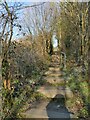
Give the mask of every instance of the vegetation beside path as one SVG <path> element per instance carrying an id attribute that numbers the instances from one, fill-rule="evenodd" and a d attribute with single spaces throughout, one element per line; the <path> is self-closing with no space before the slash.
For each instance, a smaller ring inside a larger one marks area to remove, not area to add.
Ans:
<path id="1" fill-rule="evenodd" d="M 77 114 L 75 115 L 79 118 L 83 118 L 84 119 L 88 118 L 89 114 L 89 109 L 88 107 L 89 103 L 88 99 L 89 97 L 89 93 L 87 79 L 88 79 L 87 72 L 87 68 L 83 70 L 82 71 L 82 66 L 78 66 L 77 64 L 73 63 L 75 66 L 73 67 L 72 63 L 70 64 L 69 65 L 67 61 L 67 67 L 68 68 L 64 69 L 65 75 L 63 76 L 65 80 L 66 86 L 68 86 L 73 93 L 74 97 L 73 95 L 73 99 L 69 98 L 71 99 L 67 99 L 67 106 L 70 110 L 72 113 Z"/>
<path id="2" fill-rule="evenodd" d="M 22 109 L 24 105 L 28 103 L 28 100 L 31 101 L 37 100 L 40 95 L 35 93 L 36 89 L 46 81 L 42 80 L 42 77 L 44 73 L 48 68 L 49 64 L 49 56 L 47 55 L 45 56 L 41 55 L 37 50 L 37 54 L 34 50 L 34 48 L 33 47 L 33 52 L 30 47 L 30 43 L 29 41 L 22 41 L 16 42 L 12 42 L 10 49 L 10 56 L 12 56 L 12 57 L 9 61 L 9 72 L 12 73 L 10 77 L 11 81 L 10 84 L 9 89 L 6 90 L 6 85 L 4 80 L 4 88 L 2 88 L 3 103 L 2 101 L 3 110 L 2 117 L 7 118 L 13 117 L 11 118 L 17 117 L 17 118 L 21 117 L 19 113 L 20 113 L 20 109 Z M 6 61 L 3 61 L 3 66 L 2 75 L 3 79 L 5 79 L 4 77 L 5 73 L 5 69 L 7 65 Z M 38 49 L 40 49 L 39 47 Z M 28 42 L 28 45 L 27 43 Z"/>

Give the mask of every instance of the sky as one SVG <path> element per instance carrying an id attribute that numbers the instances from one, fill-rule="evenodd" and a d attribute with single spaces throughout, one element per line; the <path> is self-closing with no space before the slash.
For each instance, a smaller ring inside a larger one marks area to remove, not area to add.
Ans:
<path id="1" fill-rule="evenodd" d="M 89 2 L 89 0 L 5 0 L 8 2 L 63 2 L 67 1 L 74 2 L 78 1 L 81 2 Z M 4 1 L 2 0 L 0 0 L 0 1 Z"/>
<path id="2" fill-rule="evenodd" d="M 6 0 L 7 2 L 58 2 L 61 1 L 61 0 Z M 3 1 L 3 0 L 0 0 L 0 1 Z M 63 0 L 62 0 L 63 1 Z"/>
<path id="3" fill-rule="evenodd" d="M 55 1 L 53 2 L 66 1 L 64 0 L 33 0 L 33 1 L 32 3 L 32 0 L 6 0 L 6 1 L 11 3 L 11 1 L 13 5 L 13 2 L 23 2 L 25 6 L 26 5 L 30 5 L 34 4 L 34 2 L 49 2 L 47 1 L 52 2 Z M 13 40 L 15 37 L 17 39 L 19 37 L 21 36 L 17 36 L 18 32 L 18 29 L 16 27 L 14 30 Z M 56 39 L 55 36 L 56 35 L 53 35 L 53 39 L 54 47 L 57 47 L 58 44 Z M 21 14 L 22 17 L 23 11 L 21 11 L 20 15 Z M 89 1 L 87 0 L 80 0 L 83 1 Z M 4 0 L 0 0 L 2 1 Z M 72 1 L 74 0 L 70 0 Z"/>
<path id="4" fill-rule="evenodd" d="M 57 47 L 58 46 L 58 42 L 56 38 L 55 39 L 56 35 L 53 35 L 52 39 L 53 43 L 53 47 Z"/>

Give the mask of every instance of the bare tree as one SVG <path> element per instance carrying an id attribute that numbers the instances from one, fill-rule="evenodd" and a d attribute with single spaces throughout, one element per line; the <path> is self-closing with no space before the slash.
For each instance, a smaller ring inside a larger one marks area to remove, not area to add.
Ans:
<path id="1" fill-rule="evenodd" d="M 10 54 L 9 56 L 9 51 L 12 39 L 14 33 L 14 29 L 17 27 L 19 30 L 20 32 L 22 28 L 22 27 L 18 21 L 20 16 L 19 15 L 19 11 L 25 9 L 29 8 L 30 6 L 31 8 L 44 4 L 44 1 L 43 3 L 35 4 L 28 6 L 30 5 L 24 6 L 24 5 L 20 3 L 16 3 L 10 4 L 12 3 L 7 3 L 6 0 L 3 0 L 5 1 L 1 3 L 0 18 L 0 27 L 1 25 L 0 34 L 0 41 L 3 42 L 4 48 L 2 54 L 2 65 L 7 65 L 5 72 L 6 73 L 4 77 L 5 77 L 5 81 L 4 82 L 5 88 L 9 87 L 7 88 L 10 89 L 10 84 L 7 83 L 10 83 L 9 79 L 10 79 L 9 64 Z"/>
<path id="2" fill-rule="evenodd" d="M 38 6 L 37 6 L 33 8 L 29 8 L 25 11 L 24 16 L 22 22 L 23 24 L 24 22 L 23 28 L 24 34 L 26 31 L 26 34 L 33 34 L 34 37 L 37 42 L 39 41 L 37 40 L 41 39 L 42 39 L 43 54 L 45 54 L 46 50 L 48 53 L 51 45 L 52 47 L 52 39 L 51 41 L 53 34 L 53 32 L 55 28 L 56 16 L 59 15 L 55 13 L 57 13 L 57 9 L 56 4 L 52 3 L 54 4 L 49 3 L 45 3 L 45 4 Z M 39 37 L 39 39 L 37 39 L 37 37 L 38 35 L 42 37 Z"/>

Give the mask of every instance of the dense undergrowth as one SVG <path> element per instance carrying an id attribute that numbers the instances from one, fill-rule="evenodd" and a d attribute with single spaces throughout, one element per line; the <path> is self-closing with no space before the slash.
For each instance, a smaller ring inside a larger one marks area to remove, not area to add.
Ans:
<path id="1" fill-rule="evenodd" d="M 28 100 L 38 99 L 36 95 L 34 99 L 33 96 L 32 98 L 33 94 L 40 85 L 44 83 L 44 80 L 41 80 L 43 73 L 44 72 L 48 69 L 49 61 L 49 57 L 48 55 L 44 56 L 39 52 L 38 51 L 36 52 L 35 53 L 34 48 L 31 48 L 31 43 L 28 41 L 21 41 L 17 42 L 16 41 L 12 42 L 12 43 L 10 47 L 9 54 L 8 62 L 9 60 L 9 66 L 10 80 L 10 84 L 9 89 L 5 89 L 5 83 L 4 83 L 6 71 L 7 62 L 5 61 L 2 62 L 2 77 L 3 81 L 2 96 L 2 119 L 17 118 L 23 117 L 21 115 L 20 117 L 20 112 L 24 105 L 27 104 Z M 5 48 L 3 46 L 3 52 Z M 38 49 L 40 49 L 39 47 Z"/>
<path id="2" fill-rule="evenodd" d="M 76 116 L 78 118 L 83 118 L 85 119 L 89 117 L 88 104 L 89 104 L 88 97 L 89 97 L 88 84 L 87 79 L 88 81 L 87 70 L 88 69 L 87 66 L 88 68 L 87 63 L 83 69 L 82 65 L 78 65 L 75 63 L 71 63 L 69 62 L 71 61 L 67 62 L 67 66 L 65 70 L 64 69 L 65 74 L 66 86 L 68 86 L 70 88 L 74 95 L 72 99 L 67 99 L 67 105 L 71 112 L 73 112 Z"/>

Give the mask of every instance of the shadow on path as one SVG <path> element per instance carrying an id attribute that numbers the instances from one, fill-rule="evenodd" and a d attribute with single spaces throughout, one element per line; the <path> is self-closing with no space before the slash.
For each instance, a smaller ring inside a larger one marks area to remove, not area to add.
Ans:
<path id="1" fill-rule="evenodd" d="M 66 107 L 65 104 L 65 98 L 62 94 L 58 94 L 52 99 L 51 100 L 47 106 L 46 107 L 47 114 L 49 119 L 47 120 L 59 120 L 63 119 L 64 120 L 64 119 L 69 120 L 70 120 L 70 113 Z"/>

